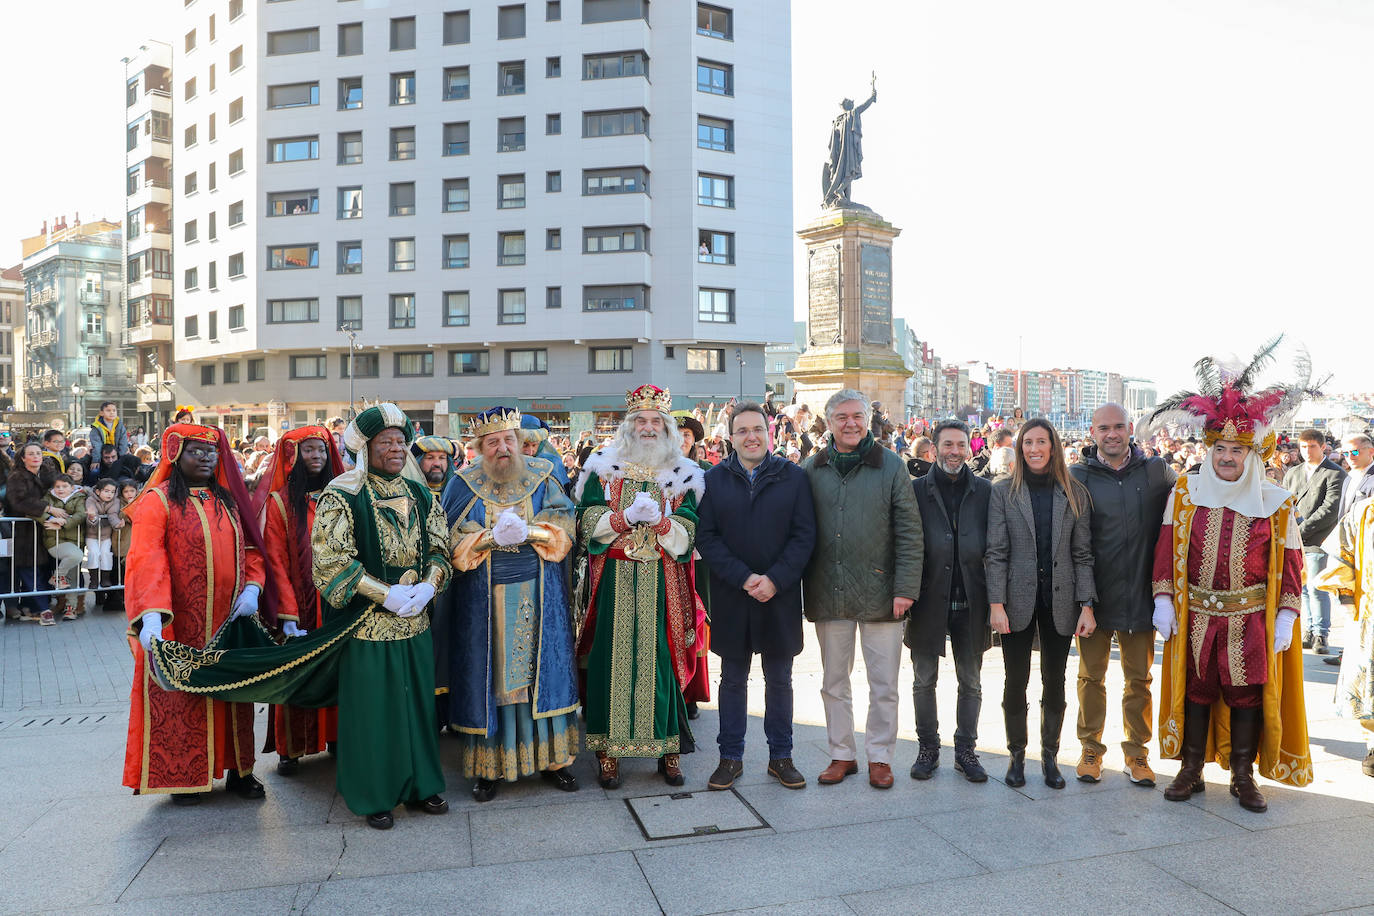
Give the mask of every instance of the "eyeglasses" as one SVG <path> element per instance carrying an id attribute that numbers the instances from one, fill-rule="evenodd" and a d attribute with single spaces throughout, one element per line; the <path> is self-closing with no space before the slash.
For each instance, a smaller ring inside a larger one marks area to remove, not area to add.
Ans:
<path id="1" fill-rule="evenodd" d="M 1342 450 L 1341 454 L 1348 456 L 1358 456 L 1360 453 L 1360 449 L 1356 448 L 1357 449 L 1346 449 Z"/>

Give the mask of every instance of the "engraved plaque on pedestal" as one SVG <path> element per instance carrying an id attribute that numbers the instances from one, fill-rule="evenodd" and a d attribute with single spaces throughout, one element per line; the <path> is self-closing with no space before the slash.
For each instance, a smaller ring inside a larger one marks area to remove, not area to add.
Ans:
<path id="1" fill-rule="evenodd" d="M 892 346 L 892 314 L 891 249 L 884 245 L 862 244 L 860 254 L 860 282 L 862 343 L 884 346 Z"/>
<path id="2" fill-rule="evenodd" d="M 840 245 L 827 245 L 809 249 L 808 318 L 808 336 L 809 346 L 836 344 L 841 340 L 840 292 Z"/>

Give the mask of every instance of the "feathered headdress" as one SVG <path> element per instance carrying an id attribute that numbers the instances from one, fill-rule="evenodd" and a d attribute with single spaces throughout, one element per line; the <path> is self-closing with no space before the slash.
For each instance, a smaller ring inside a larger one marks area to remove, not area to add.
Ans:
<path id="1" fill-rule="evenodd" d="M 1290 420 L 1304 399 L 1318 394 L 1311 382 L 1312 364 L 1306 349 L 1299 346 L 1294 358 L 1294 379 L 1286 384 L 1274 384 L 1259 390 L 1254 390 L 1259 374 L 1273 362 L 1284 335 L 1280 334 L 1267 342 L 1243 365 L 1234 365 L 1209 356 L 1199 359 L 1194 365 L 1198 391 L 1180 391 L 1164 401 L 1150 414 L 1136 434 L 1142 442 L 1170 424 L 1202 425 L 1205 443 L 1209 447 L 1222 440 L 1240 442 L 1259 451 L 1263 461 L 1272 456 L 1276 440 L 1275 428 Z"/>

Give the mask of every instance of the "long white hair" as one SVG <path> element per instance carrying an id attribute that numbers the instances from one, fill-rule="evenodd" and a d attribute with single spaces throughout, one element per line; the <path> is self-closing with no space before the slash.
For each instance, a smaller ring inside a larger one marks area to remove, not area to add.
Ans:
<path id="1" fill-rule="evenodd" d="M 627 414 L 616 430 L 611 446 L 622 459 L 629 462 L 655 468 L 671 465 L 681 456 L 682 437 L 673 418 L 659 412 L 664 421 L 665 433 L 653 445 L 645 445 L 635 436 L 634 419 L 640 411 L 634 411 Z"/>

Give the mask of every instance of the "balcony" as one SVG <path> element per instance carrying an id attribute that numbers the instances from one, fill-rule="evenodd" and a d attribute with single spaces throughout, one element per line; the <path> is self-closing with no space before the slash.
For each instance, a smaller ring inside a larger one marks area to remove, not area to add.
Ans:
<path id="1" fill-rule="evenodd" d="M 98 331 L 84 330 L 81 335 L 82 343 L 89 347 L 103 347 L 108 345 L 109 341 L 109 336 L 106 331 L 102 330 Z"/>
<path id="2" fill-rule="evenodd" d="M 145 229 L 138 237 L 129 241 L 128 246 L 128 253 L 130 257 L 155 248 L 163 250 L 171 250 L 172 244 L 172 237 L 170 232 L 149 230 Z"/>
<path id="3" fill-rule="evenodd" d="M 58 374 L 54 372 L 49 372 L 32 376 L 25 380 L 25 390 L 45 390 L 60 388 Z"/>
<path id="4" fill-rule="evenodd" d="M 108 292 L 101 290 L 80 290 L 78 297 L 82 305 L 93 306 L 101 306 L 108 305 L 109 301 L 109 297 Z"/>
<path id="5" fill-rule="evenodd" d="M 30 297 L 29 304 L 33 306 L 54 305 L 57 300 L 56 290 L 50 286 L 42 289 L 34 291 Z"/>
<path id="6" fill-rule="evenodd" d="M 148 205 L 170 206 L 172 199 L 172 192 L 169 180 L 161 178 L 148 178 L 128 195 L 127 202 L 127 209 L 131 211 Z"/>
<path id="7" fill-rule="evenodd" d="M 128 328 L 122 331 L 120 339 L 121 347 L 128 348 L 137 345 L 167 342 L 172 342 L 172 326 L 170 320 L 163 322 L 151 322 L 139 324 Z"/>
<path id="8" fill-rule="evenodd" d="M 169 90 L 160 89 L 150 89 L 140 94 L 132 105 L 127 106 L 126 122 L 132 122 L 151 112 L 157 112 L 170 115 L 172 111 L 172 99 Z"/>
<path id="9" fill-rule="evenodd" d="M 29 349 L 35 349 L 56 346 L 58 335 L 56 329 L 46 329 L 27 336 L 26 341 Z"/>
<path id="10" fill-rule="evenodd" d="M 126 290 L 126 299 L 133 300 L 152 295 L 171 297 L 173 293 L 171 278 L 162 278 L 150 276 L 146 274 L 137 280 L 131 281 Z"/>

